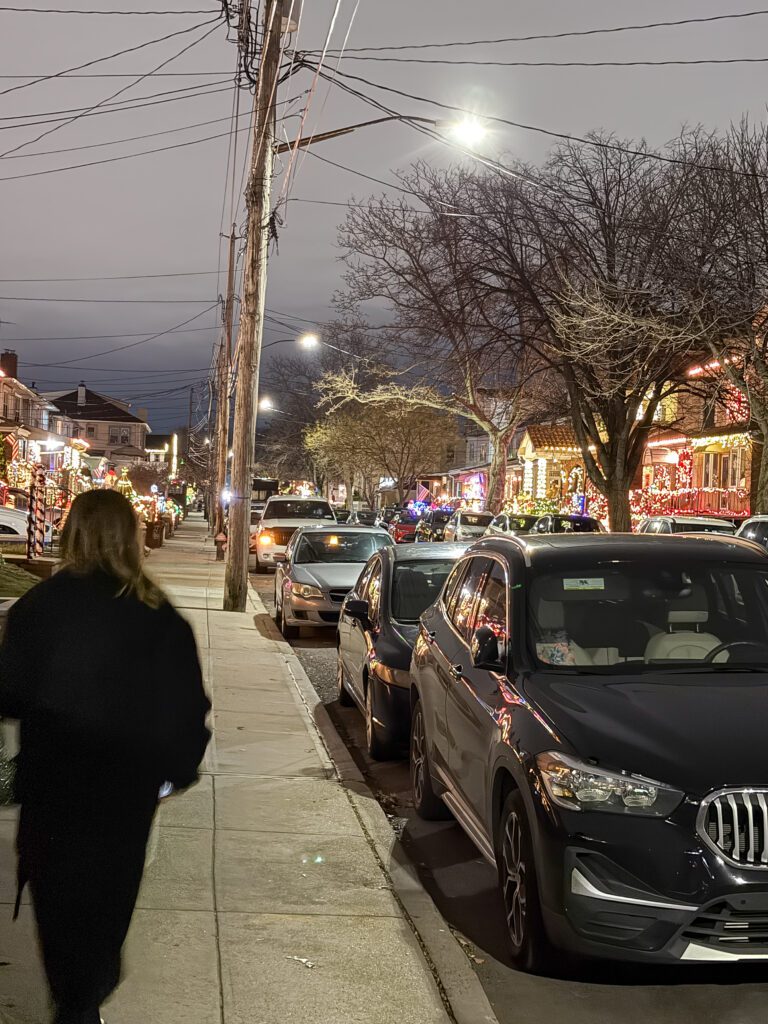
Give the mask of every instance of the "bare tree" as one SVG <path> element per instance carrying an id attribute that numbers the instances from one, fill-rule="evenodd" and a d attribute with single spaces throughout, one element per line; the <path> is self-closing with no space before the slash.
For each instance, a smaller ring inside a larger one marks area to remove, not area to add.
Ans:
<path id="1" fill-rule="evenodd" d="M 422 409 L 462 416 L 488 434 L 492 447 L 487 506 L 495 512 L 503 501 L 508 448 L 516 429 L 535 404 L 553 395 L 539 379 L 544 365 L 533 349 L 523 343 L 519 311 L 512 305 L 491 295 L 476 273 L 482 245 L 470 218 L 452 215 L 454 210 L 464 205 L 471 175 L 460 168 L 443 175 L 420 163 L 406 180 L 421 197 L 426 209 L 416 210 L 403 201 L 381 198 L 350 208 L 340 238 L 347 265 L 345 304 L 353 312 L 372 302 L 384 302 L 393 322 L 378 330 L 379 347 L 389 356 L 391 370 L 371 386 L 360 382 L 358 367 L 327 375 L 321 387 L 331 409 L 351 400 L 367 405 L 385 405 L 394 401 Z"/>

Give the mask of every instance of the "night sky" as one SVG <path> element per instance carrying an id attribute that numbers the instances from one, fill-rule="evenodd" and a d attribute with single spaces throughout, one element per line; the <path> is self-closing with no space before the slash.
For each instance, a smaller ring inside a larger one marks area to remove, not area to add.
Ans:
<path id="1" fill-rule="evenodd" d="M 0 346 L 18 350 L 24 379 L 46 390 L 64 389 L 84 379 L 93 389 L 123 397 L 149 410 L 150 424 L 160 432 L 187 421 L 188 385 L 205 379 L 218 329 L 217 297 L 225 288 L 220 228 L 229 223 L 229 193 L 225 196 L 235 48 L 222 27 L 162 70 L 167 72 L 215 71 L 204 77 L 148 77 L 113 101 L 140 102 L 142 97 L 197 85 L 200 95 L 125 111 L 81 117 L 17 153 L 8 152 L 59 123 L 10 128 L 20 117 L 42 122 L 58 111 L 91 107 L 132 82 L 132 78 L 62 78 L 19 89 L 25 79 L 0 77 L 0 120 L 0 279 Z M 579 68 L 452 66 L 346 60 L 341 70 L 430 99 L 577 135 L 599 127 L 661 145 L 685 123 L 720 128 L 748 113 L 757 121 L 765 117 L 765 63 L 676 67 Z M 330 47 L 358 47 L 474 40 L 557 32 L 737 12 L 752 7 L 720 0 L 578 0 L 476 0 L 471 4 L 449 0 L 340 0 Z M 335 233 L 344 209 L 303 200 L 337 203 L 383 191 L 384 187 L 332 166 L 305 152 L 294 169 L 277 252 L 270 260 L 268 309 L 297 330 L 270 323 L 264 340 L 288 338 L 329 318 L 333 293 L 343 284 Z M 109 17 L 0 12 L 0 69 L 4 75 L 46 75 L 196 24 L 196 30 L 85 70 L 141 76 L 209 31 L 208 15 Z M 611 35 L 404 52 L 391 55 L 473 60 L 659 60 L 763 56 L 768 17 Z M 386 124 L 314 146 L 320 156 L 385 181 L 416 158 L 444 164 L 457 156 L 403 124 Z M 303 134 L 326 131 L 380 115 L 372 107 L 321 81 L 312 95 Z M 220 11 L 212 0 L 19 0 L 14 6 L 112 10 L 136 9 Z M 519 129 L 497 128 L 484 145 L 488 155 L 538 161 L 551 143 L 544 135 Z M 298 49 L 322 49 L 337 0 L 306 0 Z M 282 137 L 295 138 L 313 76 L 304 69 L 282 88 Z M 182 143 L 214 135 L 224 137 L 159 153 L 70 171 L 11 180 L 15 176 Z M 352 83 L 400 113 L 441 118 L 447 114 L 431 105 Z M 138 280 L 28 281 L 10 280 L 200 273 Z M 247 132 L 239 132 L 235 179 L 239 194 Z M 68 152 L 49 152 L 176 130 L 171 134 Z M 186 329 L 145 343 L 133 344 L 197 316 Z M 240 94 L 241 128 L 247 125 L 250 96 Z M 273 194 L 284 194 L 284 161 Z"/>

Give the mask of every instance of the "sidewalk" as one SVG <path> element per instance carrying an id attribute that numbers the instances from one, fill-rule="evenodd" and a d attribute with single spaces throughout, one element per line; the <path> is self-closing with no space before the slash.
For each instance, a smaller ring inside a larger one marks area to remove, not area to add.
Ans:
<path id="1" fill-rule="evenodd" d="M 445 1024 L 451 1020 L 430 966 L 391 882 L 391 839 L 380 825 L 386 821 L 367 790 L 354 780 L 341 782 L 307 706 L 306 681 L 297 680 L 289 647 L 269 637 L 258 597 L 245 615 L 221 612 L 223 563 L 215 563 L 202 521 L 190 519 L 166 546 L 152 553 L 148 568 L 194 627 L 212 701 L 214 734 L 199 785 L 162 806 L 150 851 L 150 861 L 126 948 L 126 979 L 105 1011 L 109 1024 Z M 46 1020 L 46 998 L 35 945 L 30 906 L 24 905 L 19 923 L 11 923 L 14 894 L 14 811 L 0 808 L 0 1024 L 43 1024 Z"/>

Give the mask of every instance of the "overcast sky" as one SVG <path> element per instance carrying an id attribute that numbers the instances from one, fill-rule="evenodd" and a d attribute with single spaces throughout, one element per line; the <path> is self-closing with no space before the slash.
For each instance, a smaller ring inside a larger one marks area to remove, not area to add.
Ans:
<path id="1" fill-rule="evenodd" d="M 210 95 L 82 118 L 0 162 L 0 345 L 18 350 L 24 379 L 50 391 L 85 381 L 94 389 L 131 398 L 135 406 L 149 408 L 151 426 L 160 431 L 186 421 L 188 392 L 158 393 L 205 377 L 217 331 L 217 310 L 202 313 L 224 288 L 219 242 L 228 148 L 228 137 L 129 160 L 11 181 L 12 176 L 171 145 L 228 132 L 235 50 L 222 27 L 162 70 L 221 72 L 207 77 L 151 77 L 121 95 L 127 101 L 199 83 Z M 686 123 L 721 129 L 745 113 L 764 119 L 765 64 L 690 67 L 542 68 L 425 65 L 344 60 L 342 70 L 431 99 L 576 135 L 598 127 L 661 144 Z M 497 38 L 756 10 L 747 0 L 577 0 L 341 0 L 331 45 L 338 48 L 349 30 L 349 47 Z M 481 60 L 649 60 L 764 56 L 768 16 L 614 35 L 399 54 Z M 203 22 L 207 16 L 106 17 L 0 12 L 0 66 L 3 76 L 46 75 Z M 268 308 L 318 324 L 329 318 L 331 297 L 342 281 L 335 233 L 344 211 L 336 206 L 297 201 L 289 203 L 277 253 L 270 259 Z M 42 115 L 99 103 L 131 82 L 131 78 L 62 78 L 19 89 L 24 79 L 0 77 L 0 102 L 0 154 L 55 127 L 55 123 L 8 129 L 20 115 Z M 316 154 L 383 180 L 418 157 L 445 164 L 451 152 L 401 124 L 385 124 L 315 146 Z M 301 157 L 290 191 L 292 199 L 342 202 L 382 191 L 382 187 L 322 162 L 309 153 Z M 325 131 L 377 116 L 370 106 L 322 83 L 312 97 L 305 130 Z M 209 30 L 204 27 L 93 67 L 91 73 L 146 73 Z M 14 6 L 104 9 L 219 10 L 215 0 L 27 0 Z M 487 140 L 485 153 L 539 161 L 549 147 L 545 136 L 516 129 L 497 129 Z M 306 0 L 298 48 L 319 50 L 324 42 L 337 0 Z M 207 272 L 207 276 L 135 280 L 16 283 L 11 279 Z M 440 116 L 433 106 L 364 88 L 402 114 Z M 303 70 L 284 87 L 283 98 L 300 97 L 285 113 L 301 113 L 312 76 Z M 198 315 L 194 328 L 114 353 L 99 355 Z M 54 154 L 32 155 L 161 132 L 210 121 L 216 123 L 118 145 Z M 141 303 L 38 301 L 42 299 L 173 300 Z M 236 179 L 239 187 L 246 132 L 240 132 Z M 273 341 L 293 334 L 272 324 L 264 338 Z M 290 139 L 299 127 L 295 116 L 280 127 Z M 241 94 L 241 111 L 248 109 L 248 93 Z"/>

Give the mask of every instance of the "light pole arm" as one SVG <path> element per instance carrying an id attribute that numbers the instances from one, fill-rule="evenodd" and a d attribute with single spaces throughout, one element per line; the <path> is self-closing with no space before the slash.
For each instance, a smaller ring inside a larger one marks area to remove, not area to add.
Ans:
<path id="1" fill-rule="evenodd" d="M 275 146 L 275 152 L 279 154 L 297 148 L 302 148 L 315 143 L 333 139 L 351 133 L 357 129 L 394 121 L 416 121 L 434 125 L 439 124 L 436 120 L 424 117 L 404 115 L 390 115 L 326 132 L 305 137 L 289 142 L 280 143 Z"/>

